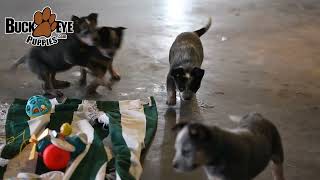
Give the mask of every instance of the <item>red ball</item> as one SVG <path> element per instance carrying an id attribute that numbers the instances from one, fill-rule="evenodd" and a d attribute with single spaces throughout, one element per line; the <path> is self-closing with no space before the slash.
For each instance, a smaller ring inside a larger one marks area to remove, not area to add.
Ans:
<path id="1" fill-rule="evenodd" d="M 43 153 L 43 160 L 48 169 L 53 170 L 61 170 L 67 167 L 67 165 L 71 157 L 70 152 L 64 150 L 52 144 L 47 147 L 46 148 Z"/>

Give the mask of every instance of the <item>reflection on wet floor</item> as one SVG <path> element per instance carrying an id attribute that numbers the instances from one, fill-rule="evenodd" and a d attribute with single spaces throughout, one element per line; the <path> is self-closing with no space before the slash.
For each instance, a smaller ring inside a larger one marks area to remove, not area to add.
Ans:
<path id="1" fill-rule="evenodd" d="M 200 108 L 198 104 L 197 98 L 195 97 L 191 99 L 193 100 L 187 101 L 180 101 L 180 110 L 178 122 L 198 121 L 202 121 L 203 119 L 202 114 L 201 116 Z"/>
<path id="2" fill-rule="evenodd" d="M 183 179 L 187 177 L 191 179 L 205 178 L 205 174 L 200 169 L 193 173 L 179 173 L 175 172 L 172 168 L 172 160 L 175 152 L 174 148 L 175 138 L 176 134 L 172 130 L 172 129 L 176 123 L 186 121 L 201 121 L 202 118 L 196 97 L 189 101 L 180 101 L 180 106 L 178 101 L 178 105 L 174 107 L 165 107 L 165 111 L 163 116 L 164 122 L 163 136 L 162 140 L 162 144 L 160 148 L 160 157 L 161 155 L 160 164 L 160 179 L 166 179 L 168 173 L 174 173 L 176 178 L 180 178 Z"/>

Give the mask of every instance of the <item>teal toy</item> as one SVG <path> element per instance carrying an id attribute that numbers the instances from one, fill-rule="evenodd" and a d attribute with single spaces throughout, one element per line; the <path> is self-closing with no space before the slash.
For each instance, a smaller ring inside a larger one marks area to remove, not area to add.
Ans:
<path id="1" fill-rule="evenodd" d="M 46 114 L 50 112 L 51 112 L 52 105 L 48 98 L 45 97 L 40 95 L 38 95 L 30 97 L 28 101 L 27 102 L 26 109 L 25 109 L 28 116 L 32 118 Z"/>
<path id="2" fill-rule="evenodd" d="M 51 144 L 52 144 L 49 137 L 47 137 L 43 139 L 38 142 L 36 149 L 36 151 L 42 154 L 46 147 L 50 145 Z"/>
<path id="3" fill-rule="evenodd" d="M 67 137 L 66 140 L 68 142 L 74 146 L 75 146 L 75 151 L 71 153 L 71 159 L 74 159 L 85 150 L 86 146 L 86 144 L 77 136 L 73 136 L 71 137 Z"/>

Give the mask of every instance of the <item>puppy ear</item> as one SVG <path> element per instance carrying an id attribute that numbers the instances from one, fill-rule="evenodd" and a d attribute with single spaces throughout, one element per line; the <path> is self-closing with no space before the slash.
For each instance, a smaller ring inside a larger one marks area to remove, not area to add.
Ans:
<path id="1" fill-rule="evenodd" d="M 88 15 L 88 18 L 89 20 L 94 22 L 97 23 L 97 19 L 98 15 L 97 13 L 92 13 Z"/>
<path id="2" fill-rule="evenodd" d="M 170 74 L 172 74 L 170 75 L 174 77 L 183 76 L 185 72 L 183 68 L 175 68 L 173 69 L 172 69 Z"/>
<path id="3" fill-rule="evenodd" d="M 79 22 L 80 20 L 80 18 L 74 15 L 72 15 L 71 20 L 75 22 Z"/>
<path id="4" fill-rule="evenodd" d="M 103 44 L 111 42 L 111 36 L 110 34 L 111 32 L 109 27 L 102 26 L 104 27 L 100 27 L 97 29 L 98 33 L 99 39 L 101 42 Z"/>
<path id="5" fill-rule="evenodd" d="M 194 70 L 191 71 L 191 75 L 198 78 L 202 79 L 204 75 L 205 72 L 206 71 L 200 68 L 196 67 L 192 69 Z"/>
<path id="6" fill-rule="evenodd" d="M 114 29 L 118 37 L 122 38 L 123 34 L 123 31 L 128 28 L 122 27 L 117 27 L 115 28 Z"/>
<path id="7" fill-rule="evenodd" d="M 172 130 L 177 132 L 178 131 L 179 131 L 189 123 L 186 122 L 181 122 L 177 124 L 173 127 L 172 126 Z"/>
<path id="8" fill-rule="evenodd" d="M 81 32 L 80 31 L 79 25 L 80 23 L 80 18 L 74 15 L 72 15 L 71 19 L 73 22 L 73 28 L 75 33 Z"/>
<path id="9" fill-rule="evenodd" d="M 105 33 L 109 31 L 108 28 L 109 27 L 104 27 L 106 26 L 100 28 L 99 27 L 98 32 L 103 33 Z"/>
<path id="10" fill-rule="evenodd" d="M 209 130 L 208 129 L 208 128 L 203 125 L 198 123 L 193 123 L 195 124 L 190 124 L 189 127 L 189 133 L 190 137 L 200 140 L 204 140 L 208 138 L 210 134 Z"/>
<path id="11" fill-rule="evenodd" d="M 191 76 L 193 77 L 189 87 L 192 92 L 196 93 L 200 87 L 201 86 L 201 82 L 205 72 L 204 70 L 196 67 L 191 71 Z"/>
<path id="12" fill-rule="evenodd" d="M 120 27 L 122 26 L 115 28 L 118 29 L 120 31 L 126 30 L 128 28 L 124 27 Z"/>
<path id="13" fill-rule="evenodd" d="M 88 15 L 87 18 L 89 21 L 91 26 L 95 28 L 97 25 L 97 18 L 98 14 L 96 13 L 92 13 Z"/>

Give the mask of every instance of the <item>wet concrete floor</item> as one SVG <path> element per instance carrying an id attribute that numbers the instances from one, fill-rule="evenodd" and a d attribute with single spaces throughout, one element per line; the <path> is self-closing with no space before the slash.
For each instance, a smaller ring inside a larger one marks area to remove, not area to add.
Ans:
<path id="1" fill-rule="evenodd" d="M 58 15 L 58 19 L 68 20 L 72 14 L 86 15 L 92 12 L 100 13 L 98 25 L 123 26 L 127 28 L 123 47 L 115 59 L 115 67 L 121 72 L 122 80 L 114 86 L 112 92 L 104 88 L 99 89 L 100 96 L 95 98 L 101 100 L 118 100 L 142 98 L 155 95 L 159 111 L 158 129 L 153 143 L 145 159 L 142 179 L 150 180 L 206 179 L 202 169 L 186 174 L 176 173 L 170 164 L 174 153 L 174 135 L 170 129 L 179 120 L 193 120 L 230 128 L 236 125 L 228 119 L 228 115 L 243 115 L 251 111 L 259 112 L 276 124 L 281 133 L 285 150 L 285 174 L 287 179 L 296 180 L 303 179 L 314 180 L 319 179 L 320 155 L 320 44 L 320 0 L 240 0 L 236 1 L 214 0 L 194 0 L 132 1 L 126 0 L 120 1 L 100 0 L 84 1 L 63 0 L 57 1 L 12 0 L 1 2 L 0 13 L 2 20 L 0 26 L 4 27 L 4 16 L 10 16 L 23 20 L 29 20 L 36 9 L 41 9 L 48 3 Z M 209 15 L 214 19 L 210 31 L 201 38 L 204 46 L 205 56 L 203 67 L 206 71 L 203 82 L 196 99 L 189 102 L 182 102 L 170 108 L 166 105 L 165 81 L 168 70 L 168 51 L 176 35 L 184 31 L 193 31 L 205 25 Z M 24 67 L 20 67 L 16 74 L 8 74 L 7 69 L 12 62 L 26 53 L 29 47 L 24 42 L 26 35 L 4 35 L 4 28 L 0 28 L 0 101 L 9 102 L 15 97 L 26 98 L 40 92 L 40 81 Z M 64 90 L 65 94 L 72 98 L 82 98 L 82 89 L 77 86 L 78 67 L 57 76 L 61 79 L 68 80 L 74 84 L 71 88 Z M 271 180 L 271 172 L 269 168 L 255 179 L 262 180 Z"/>

